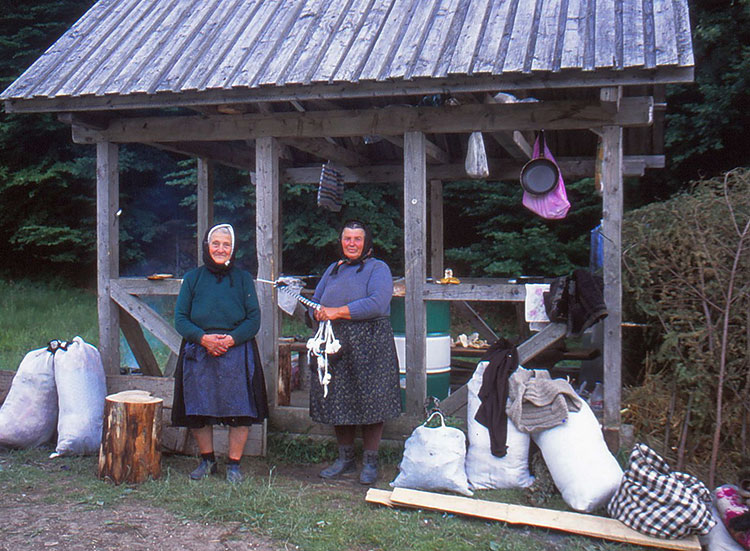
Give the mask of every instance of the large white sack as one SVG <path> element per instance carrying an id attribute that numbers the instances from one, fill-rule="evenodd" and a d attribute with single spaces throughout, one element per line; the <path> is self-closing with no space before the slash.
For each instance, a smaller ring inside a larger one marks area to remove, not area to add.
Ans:
<path id="1" fill-rule="evenodd" d="M 561 493 L 564 500 L 570 507 L 578 511 L 591 512 L 606 505 L 617 489 L 622 478 L 623 472 L 616 459 L 610 452 L 604 440 L 599 423 L 591 409 L 586 402 L 582 401 L 581 409 L 576 412 L 570 410 L 567 420 L 559 426 L 532 434 L 532 438 L 541 450 L 546 464 L 556 486 Z"/>
<path id="2" fill-rule="evenodd" d="M 58 398 L 59 414 L 57 429 L 58 435 L 56 450 L 51 457 L 62 455 L 81 455 L 98 453 L 101 440 L 104 404 L 106 395 L 106 379 L 100 355 L 97 349 L 77 336 L 68 345 L 66 350 L 60 349 L 55 354 L 54 367 Z"/>
<path id="3" fill-rule="evenodd" d="M 533 484 L 534 478 L 530 473 L 528 464 L 530 441 L 529 435 L 519 431 L 511 421 L 507 419 L 507 454 L 501 458 L 496 457 L 491 454 L 489 430 L 474 418 L 481 403 L 478 394 L 482 384 L 483 374 L 489 362 L 484 361 L 479 363 L 471 379 L 467 385 L 468 392 L 467 405 L 467 421 L 469 444 L 465 465 L 466 472 L 470 487 L 475 490 L 482 489 L 513 488 L 524 488 Z"/>
<path id="4" fill-rule="evenodd" d="M 14 377 L 8 394 L 0 410 L 0 447 L 17 448 L 25 448 L 36 447 L 49 441 L 53 436 L 57 419 L 58 407 L 53 365 L 53 354 L 46 349 L 39 349 L 30 352 L 24 357 Z"/>
<path id="5" fill-rule="evenodd" d="M 434 412 L 423 425 L 417 426 L 406 441 L 402 460 L 399 465 L 400 472 L 395 480 L 390 483 L 392 487 L 408 488 L 432 491 L 447 490 L 469 496 L 474 495 L 469 488 L 464 468 L 466 451 L 466 437 L 460 429 L 446 426 L 442 414 Z M 426 426 L 435 414 L 439 416 L 442 425 L 432 428 Z"/>

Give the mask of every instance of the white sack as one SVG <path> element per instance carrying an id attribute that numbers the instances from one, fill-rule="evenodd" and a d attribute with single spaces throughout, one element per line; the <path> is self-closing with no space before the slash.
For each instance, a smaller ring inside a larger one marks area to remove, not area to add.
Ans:
<path id="1" fill-rule="evenodd" d="M 54 434 L 58 409 L 53 364 L 53 355 L 46 349 L 39 349 L 30 352 L 24 357 L 14 377 L 8 394 L 0 410 L 0 447 L 19 448 L 36 447 L 49 441 Z"/>
<path id="2" fill-rule="evenodd" d="M 445 426 L 443 418 L 439 412 L 434 412 L 425 424 L 436 414 L 441 418 L 441 427 L 431 428 L 421 425 L 417 427 L 406 441 L 402 460 L 399 466 L 400 472 L 396 479 L 391 483 L 391 487 L 398 487 L 425 490 L 448 490 L 468 496 L 474 495 L 469 488 L 464 467 L 466 449 L 465 434 L 459 429 Z"/>
<path id="3" fill-rule="evenodd" d="M 616 459 L 610 452 L 605 442 L 597 419 L 587 403 L 583 400 L 580 411 L 570 411 L 567 420 L 559 426 L 532 434 L 532 438 L 540 449 L 555 484 L 567 504 L 573 509 L 583 512 L 591 512 L 606 505 L 617 489 L 622 478 L 623 472 Z"/>
<path id="4" fill-rule="evenodd" d="M 483 374 L 489 362 L 479 362 L 471 379 L 467 385 L 468 392 L 467 405 L 467 421 L 469 444 L 465 465 L 466 472 L 470 487 L 474 490 L 483 489 L 512 488 L 524 488 L 533 484 L 534 478 L 530 473 L 528 464 L 530 441 L 530 436 L 519 431 L 511 421 L 507 419 L 507 454 L 501 458 L 491 455 L 489 430 L 474 418 L 481 403 L 478 394 L 482 384 Z"/>
<path id="5" fill-rule="evenodd" d="M 81 455 L 98 453 L 101 440 L 104 404 L 106 395 L 106 379 L 100 355 L 97 349 L 77 336 L 67 345 L 67 350 L 59 349 L 55 354 L 54 367 L 59 406 L 58 435 L 56 450 L 51 457 L 62 455 Z"/>
<path id="6" fill-rule="evenodd" d="M 711 512 L 716 523 L 709 533 L 705 535 L 699 535 L 698 537 L 702 547 L 708 551 L 745 551 L 743 547 L 731 536 L 724 524 L 713 502 L 710 507 Z"/>
<path id="7" fill-rule="evenodd" d="M 487 158 L 483 138 L 481 132 L 473 132 L 470 136 L 467 149 L 467 156 L 465 162 L 465 169 L 468 176 L 479 179 L 486 178 L 489 176 L 489 171 Z"/>

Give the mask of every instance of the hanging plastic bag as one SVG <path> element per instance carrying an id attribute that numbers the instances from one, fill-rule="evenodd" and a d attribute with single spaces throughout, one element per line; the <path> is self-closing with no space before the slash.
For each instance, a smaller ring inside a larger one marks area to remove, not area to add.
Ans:
<path id="1" fill-rule="evenodd" d="M 417 427 L 406 441 L 402 460 L 399 466 L 400 472 L 396 479 L 391 483 L 391 487 L 398 487 L 433 491 L 438 490 L 453 491 L 470 497 L 474 494 L 469 488 L 465 470 L 466 440 L 464 433 L 459 429 L 446 426 L 442 414 L 438 411 L 434 411 L 424 424 Z M 426 426 L 435 415 L 440 417 L 441 425 L 435 429 Z"/>
<path id="2" fill-rule="evenodd" d="M 293 316 L 299 302 L 298 297 L 304 287 L 304 283 L 299 279 L 292 277 L 280 277 L 277 284 L 279 289 L 277 295 L 278 306 L 286 313 L 290 316 Z"/>
<path id="3" fill-rule="evenodd" d="M 77 336 L 65 348 L 57 351 L 54 360 L 54 369 L 58 400 L 59 414 L 57 427 L 58 435 L 56 450 L 50 457 L 65 455 L 82 455 L 98 453 L 101 441 L 103 415 L 106 393 L 106 379 L 100 355 L 97 349 Z"/>
<path id="4" fill-rule="evenodd" d="M 54 434 L 58 410 L 58 402 L 54 376 L 53 353 L 45 348 L 29 352 L 23 359 L 12 381 L 9 392 L 0 410 L 0 447 L 17 448 L 32 448 L 45 443 L 51 439 Z"/>
<path id="5" fill-rule="evenodd" d="M 530 192 L 524 189 L 522 202 L 525 207 L 540 216 L 546 219 L 561 219 L 565 218 L 571 206 L 568 200 L 561 171 L 557 168 L 557 185 L 549 192 L 539 195 Z M 538 159 L 549 162 L 550 161 L 557 166 L 553 156 L 545 142 L 543 150 L 540 146 L 540 137 L 537 136 L 533 149 L 532 160 L 527 163 L 527 166 Z M 541 156 L 540 151 L 545 152 Z"/>
<path id="6" fill-rule="evenodd" d="M 489 177 L 488 163 L 483 140 L 482 132 L 473 132 L 469 137 L 467 153 L 465 164 L 466 174 L 472 178 L 481 179 Z"/>

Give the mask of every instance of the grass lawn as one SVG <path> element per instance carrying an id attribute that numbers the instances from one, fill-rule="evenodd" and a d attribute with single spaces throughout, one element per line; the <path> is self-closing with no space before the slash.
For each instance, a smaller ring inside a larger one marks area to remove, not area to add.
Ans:
<path id="1" fill-rule="evenodd" d="M 15 370 L 27 352 L 44 347 L 52 339 L 71 340 L 77 335 L 93 345 L 98 345 L 98 330 L 96 316 L 96 297 L 94 293 L 66 287 L 61 283 L 40 283 L 25 281 L 0 281 L 0 369 Z"/>
<path id="2" fill-rule="evenodd" d="M 426 551 L 447 549 L 454 550 L 522 551 L 542 549 L 554 551 L 594 551 L 637 550 L 642 548 L 518 525 L 514 526 L 436 512 L 384 507 L 365 503 L 366 488 L 355 482 L 324 482 L 315 475 L 322 465 L 299 462 L 296 458 L 302 447 L 310 448 L 303 453 L 314 455 L 322 451 L 319 443 L 296 444 L 295 451 L 288 458 L 289 448 L 283 439 L 270 439 L 268 458 L 245 458 L 242 469 L 254 475 L 237 486 L 228 485 L 220 474 L 197 483 L 189 480 L 187 475 L 196 464 L 196 459 L 179 456 L 163 456 L 163 478 L 141 484 L 116 486 L 96 478 L 96 457 L 68 457 L 47 460 L 48 450 L 25 450 L 0 454 L 0 490 L 5 499 L 22 498 L 34 502 L 59 505 L 58 509 L 76 508 L 79 523 L 84 522 L 88 510 L 116 510 L 125 505 L 160 508 L 171 513 L 181 522 L 216 523 L 240 523 L 236 534 L 253 533 L 279 542 L 281 548 L 317 551 L 344 550 L 403 550 Z M 523 492 L 519 490 L 477 492 L 478 498 L 523 503 Z M 396 463 L 388 460 L 378 487 L 386 489 L 396 473 Z M 565 508 L 558 496 L 546 505 L 552 508 Z"/>

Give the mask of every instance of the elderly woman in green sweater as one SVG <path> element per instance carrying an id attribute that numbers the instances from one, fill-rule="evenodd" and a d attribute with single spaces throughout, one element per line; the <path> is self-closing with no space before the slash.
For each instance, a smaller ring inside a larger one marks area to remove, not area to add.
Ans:
<path id="1" fill-rule="evenodd" d="M 213 444 L 213 424 L 229 425 L 229 444 L 226 477 L 229 482 L 239 482 L 243 479 L 239 465 L 251 424 L 260 422 L 267 417 L 268 410 L 263 373 L 254 338 L 260 326 L 260 312 L 253 280 L 249 273 L 234 266 L 236 245 L 233 228 L 228 224 L 221 224 L 209 229 L 203 243 L 203 265 L 186 273 L 177 300 L 175 312 L 175 328 L 184 339 L 177 363 L 172 421 L 174 425 L 191 428 L 202 458 L 199 465 L 190 475 L 191 479 L 198 480 L 217 472 L 217 465 Z"/>

